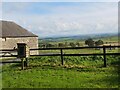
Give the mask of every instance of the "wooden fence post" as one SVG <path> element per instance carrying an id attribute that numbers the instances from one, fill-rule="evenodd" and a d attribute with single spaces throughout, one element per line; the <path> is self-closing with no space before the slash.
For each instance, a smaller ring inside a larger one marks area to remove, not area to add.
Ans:
<path id="1" fill-rule="evenodd" d="M 103 52 L 104 56 L 103 54 L 104 60 L 104 67 L 106 67 L 107 66 L 106 61 L 106 48 L 107 47 L 103 46 Z"/>
<path id="2" fill-rule="evenodd" d="M 64 64 L 63 57 L 63 53 L 62 49 L 60 49 L 61 53 L 61 60 L 62 66 Z"/>
<path id="3" fill-rule="evenodd" d="M 29 64 L 28 59 L 28 58 L 25 58 L 25 67 L 28 67 L 28 62 Z"/>
<path id="4" fill-rule="evenodd" d="M 24 58 L 21 58 L 21 65 L 22 63 L 21 68 L 23 71 L 24 69 Z"/>

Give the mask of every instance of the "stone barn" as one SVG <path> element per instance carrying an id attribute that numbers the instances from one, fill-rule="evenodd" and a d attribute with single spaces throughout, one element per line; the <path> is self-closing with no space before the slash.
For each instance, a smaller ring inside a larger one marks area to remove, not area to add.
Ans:
<path id="1" fill-rule="evenodd" d="M 17 47 L 17 43 L 26 43 L 29 48 L 31 49 L 38 48 L 38 36 L 30 32 L 24 28 L 13 22 L 7 21 L 0 21 L 0 31 L 1 37 L 0 41 L 2 42 L 2 47 L 0 47 L 0 49 L 16 49 Z M 31 54 L 38 54 L 38 51 L 33 51 L 31 52 L 29 53 Z"/>

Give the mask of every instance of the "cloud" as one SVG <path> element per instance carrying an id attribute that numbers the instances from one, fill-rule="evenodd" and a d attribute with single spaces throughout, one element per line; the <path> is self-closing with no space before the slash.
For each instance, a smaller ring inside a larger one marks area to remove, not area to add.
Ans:
<path id="1" fill-rule="evenodd" d="M 0 19 L 2 19 L 2 3 L 0 3 Z"/>
<path id="2" fill-rule="evenodd" d="M 118 2 L 120 0 L 1 0 L 4 2 Z"/>
<path id="3" fill-rule="evenodd" d="M 11 20 L 19 24 L 25 28 L 40 36 L 40 37 L 55 36 L 75 35 L 79 34 L 98 33 L 113 32 L 117 32 L 117 30 L 118 12 L 117 3 L 69 3 L 42 3 L 38 2 L 40 3 L 20 3 L 20 5 L 19 7 L 19 3 L 3 3 L 3 19 L 6 20 Z"/>

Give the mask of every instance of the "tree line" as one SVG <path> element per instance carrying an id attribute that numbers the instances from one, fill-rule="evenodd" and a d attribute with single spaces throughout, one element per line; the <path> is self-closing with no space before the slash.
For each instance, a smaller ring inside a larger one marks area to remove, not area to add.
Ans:
<path id="1" fill-rule="evenodd" d="M 57 43 L 53 44 L 55 43 L 43 42 L 45 43 L 39 43 L 39 47 L 42 48 L 48 48 L 61 47 L 61 48 L 66 47 L 79 47 L 83 46 L 83 44 L 79 42 L 61 42 Z M 94 41 L 92 41 L 94 40 L 90 38 L 86 40 L 85 41 L 85 45 L 90 46 L 88 47 L 94 46 L 98 46 L 103 44 L 103 41 L 102 40 Z"/>
<path id="2" fill-rule="evenodd" d="M 74 43 L 76 42 L 60 42 L 55 44 L 53 43 L 49 43 L 45 42 L 47 43 L 39 43 L 39 47 L 43 48 L 47 48 L 60 47 L 80 47 L 81 46 L 79 42 Z"/>
<path id="3" fill-rule="evenodd" d="M 94 40 L 90 38 L 86 40 L 85 39 L 85 44 L 89 46 L 90 47 L 95 46 L 99 46 L 104 44 L 105 43 L 101 40 L 94 41 Z"/>

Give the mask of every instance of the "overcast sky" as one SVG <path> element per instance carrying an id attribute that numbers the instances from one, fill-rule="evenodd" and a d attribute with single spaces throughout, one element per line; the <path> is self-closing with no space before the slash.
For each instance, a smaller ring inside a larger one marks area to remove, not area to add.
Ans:
<path id="1" fill-rule="evenodd" d="M 3 2 L 2 5 L 2 20 L 13 21 L 32 32 L 38 35 L 40 36 L 38 37 L 42 37 L 61 36 L 75 35 L 84 34 L 105 33 L 111 33 L 118 32 L 118 3 L 116 2 Z M 5 1 L 7 0 L 3 0 Z M 86 0 L 88 1 L 90 0 Z M 104 1 L 106 0 L 102 0 Z"/>

